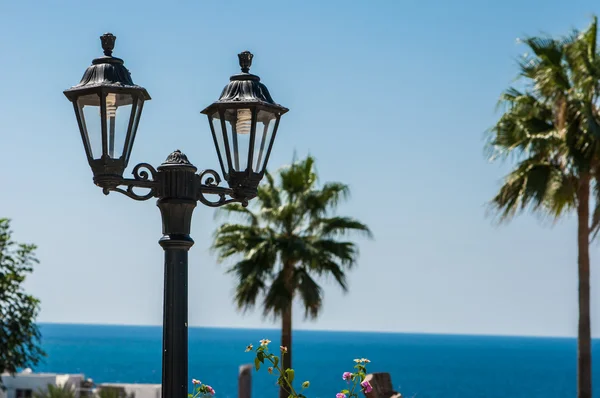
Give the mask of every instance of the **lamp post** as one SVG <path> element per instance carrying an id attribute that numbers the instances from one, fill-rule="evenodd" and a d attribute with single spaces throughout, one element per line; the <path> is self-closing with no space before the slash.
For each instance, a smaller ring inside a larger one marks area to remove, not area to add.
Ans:
<path id="1" fill-rule="evenodd" d="M 165 253 L 164 300 L 163 317 L 162 398 L 186 398 L 188 385 L 188 251 L 194 242 L 190 236 L 192 213 L 198 202 L 215 208 L 235 201 L 247 206 L 249 200 L 257 196 L 257 186 L 263 178 L 281 116 L 289 110 L 275 103 L 259 77 L 249 73 L 253 55 L 246 51 L 238 55 L 242 73 L 233 75 L 218 100 L 202 111 L 208 118 L 222 173 L 229 187 L 218 186 L 222 180 L 216 171 L 208 169 L 199 173 L 183 153 L 176 149 L 157 169 L 147 163 L 140 163 L 132 169 L 133 178 L 124 178 L 123 173 L 128 164 L 135 139 L 144 103 L 151 99 L 145 88 L 134 84 L 121 59 L 112 56 L 116 37 L 109 32 L 100 37 L 105 56 L 94 59 L 78 85 L 63 92 L 73 104 L 86 155 L 93 174 L 93 181 L 107 195 L 114 190 L 138 201 L 156 198 L 162 219 L 162 238 L 158 241 Z M 145 188 L 149 190 L 144 194 L 135 193 L 133 188 Z"/>

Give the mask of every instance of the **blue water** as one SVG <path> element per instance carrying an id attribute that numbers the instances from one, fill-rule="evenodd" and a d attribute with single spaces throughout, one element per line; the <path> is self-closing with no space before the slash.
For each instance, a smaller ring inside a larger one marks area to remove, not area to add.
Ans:
<path id="1" fill-rule="evenodd" d="M 342 386 L 341 373 L 351 369 L 354 357 L 365 357 L 371 360 L 369 371 L 382 371 L 391 373 L 393 383 L 404 397 L 435 398 L 546 398 L 576 397 L 576 343 L 575 339 L 544 338 L 497 337 L 297 331 L 294 335 L 294 366 L 298 381 L 310 380 L 309 398 L 334 397 Z M 98 382 L 161 383 L 161 327 L 151 327 L 42 324 L 41 328 L 44 348 L 49 356 L 35 371 L 82 373 Z M 254 356 L 244 352 L 245 345 L 263 338 L 270 338 L 274 347 L 279 347 L 277 330 L 252 330 L 205 328 L 190 328 L 189 333 L 189 375 L 213 386 L 219 398 L 233 398 L 237 396 L 237 375 L 239 365 L 252 362 Z M 277 397 L 274 377 L 262 371 L 253 374 L 253 398 Z M 600 397 L 600 364 L 594 368 L 595 397 Z M 600 344 L 595 340 L 593 347 L 595 357 L 600 359 Z"/>

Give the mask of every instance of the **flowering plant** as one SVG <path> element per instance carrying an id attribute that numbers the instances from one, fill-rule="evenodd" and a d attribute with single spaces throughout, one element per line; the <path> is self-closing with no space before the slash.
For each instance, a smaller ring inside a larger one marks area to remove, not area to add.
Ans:
<path id="1" fill-rule="evenodd" d="M 287 347 L 280 345 L 280 350 L 281 358 L 269 351 L 268 346 L 271 341 L 267 339 L 262 339 L 258 348 L 256 348 L 251 344 L 246 347 L 246 352 L 255 352 L 256 356 L 254 360 L 254 364 L 257 371 L 266 363 L 268 373 L 278 375 L 277 384 L 287 391 L 290 398 L 306 398 L 304 391 L 310 387 L 310 381 L 305 381 L 301 384 L 302 390 L 296 391 L 292 384 L 295 378 L 295 372 L 292 368 L 285 369 L 280 365 L 287 351 Z M 362 358 L 360 359 L 354 359 L 355 364 L 354 368 L 355 372 L 343 372 L 342 379 L 348 384 L 347 388 L 343 389 L 336 394 L 336 398 L 359 398 L 358 392 L 368 393 L 372 391 L 372 387 L 369 381 L 365 380 L 367 372 L 366 368 L 366 364 L 370 363 L 369 359 Z M 201 398 L 210 397 L 215 395 L 215 391 L 211 386 L 203 384 L 198 380 L 193 379 L 194 389 L 194 393 L 188 395 L 189 398 Z"/>
<path id="2" fill-rule="evenodd" d="M 292 368 L 284 369 L 280 366 L 287 351 L 287 347 L 280 346 L 281 358 L 269 352 L 268 346 L 271 341 L 266 338 L 260 341 L 260 346 L 255 350 L 256 356 L 254 362 L 256 370 L 259 370 L 261 366 L 267 362 L 267 371 L 272 375 L 275 371 L 278 375 L 277 384 L 283 388 L 288 392 L 290 398 L 307 398 L 303 393 L 310 385 L 310 381 L 304 381 L 301 385 L 302 389 L 299 392 L 295 390 L 292 384 L 295 377 L 295 372 Z M 341 378 L 349 384 L 348 388 L 342 390 L 336 394 L 336 398 L 358 398 L 358 392 L 361 391 L 368 393 L 372 391 L 372 387 L 369 382 L 365 380 L 366 376 L 366 364 L 370 362 L 368 359 L 363 358 L 361 359 L 355 359 L 355 372 L 344 372 Z M 246 353 L 254 350 L 252 343 L 246 349 Z"/>
<path id="3" fill-rule="evenodd" d="M 194 386 L 194 392 L 189 394 L 188 393 L 188 398 L 201 398 L 213 396 L 215 395 L 215 390 L 209 385 L 204 384 L 200 381 L 196 379 L 192 379 L 192 383 Z"/>

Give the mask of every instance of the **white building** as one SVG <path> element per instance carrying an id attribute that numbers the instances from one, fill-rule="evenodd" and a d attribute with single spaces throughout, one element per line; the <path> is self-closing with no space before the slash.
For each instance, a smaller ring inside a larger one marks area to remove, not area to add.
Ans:
<path id="1" fill-rule="evenodd" d="M 6 389 L 5 392 L 0 388 L 0 398 L 32 398 L 34 392 L 47 390 L 48 385 L 60 387 L 67 385 L 71 386 L 74 390 L 76 398 L 80 398 L 80 394 L 84 389 L 89 393 L 95 393 L 104 387 L 109 388 L 115 388 L 124 391 L 129 398 L 132 394 L 137 398 L 161 398 L 161 384 L 137 384 L 115 383 L 105 383 L 97 384 L 93 390 L 87 390 L 85 379 L 84 374 L 33 373 L 30 368 L 11 376 L 8 372 L 1 374 L 2 382 Z M 91 384 L 91 380 L 87 381 Z"/>
<path id="2" fill-rule="evenodd" d="M 31 398 L 34 392 L 41 390 L 46 390 L 49 384 L 60 387 L 70 385 L 74 389 L 76 398 L 79 398 L 81 383 L 84 379 L 84 375 L 80 374 L 66 374 L 44 373 L 32 373 L 31 369 L 26 369 L 21 372 L 11 375 L 7 373 L 3 373 L 0 377 L 2 378 L 2 382 L 6 389 L 0 396 L 3 398 Z"/>

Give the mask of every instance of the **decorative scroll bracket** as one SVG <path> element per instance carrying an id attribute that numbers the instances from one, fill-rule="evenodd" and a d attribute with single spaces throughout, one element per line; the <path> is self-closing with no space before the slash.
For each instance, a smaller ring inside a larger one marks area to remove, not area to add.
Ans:
<path id="1" fill-rule="evenodd" d="M 230 203 L 241 202 L 244 207 L 247 206 L 247 201 L 238 199 L 234 197 L 234 192 L 231 188 L 219 187 L 221 180 L 220 176 L 215 170 L 207 169 L 198 174 L 199 187 L 197 193 L 197 199 L 206 206 L 213 207 L 219 207 Z M 219 199 L 216 201 L 209 200 L 205 195 L 218 195 Z M 231 199 L 226 199 L 228 195 Z"/>
<path id="2" fill-rule="evenodd" d="M 103 192 L 106 196 L 112 191 L 120 193 L 138 201 L 143 201 L 159 196 L 160 177 L 161 173 L 148 163 L 140 163 L 134 167 L 132 172 L 134 179 L 122 179 L 117 187 L 103 188 Z M 228 204 L 237 202 L 241 203 L 245 208 L 248 204 L 248 199 L 236 198 L 233 189 L 219 186 L 222 180 L 218 173 L 215 170 L 207 169 L 195 175 L 196 195 L 196 199 L 205 205 L 211 207 L 219 207 Z M 134 192 L 134 188 L 148 188 L 150 191 L 142 195 Z M 217 200 L 211 200 L 206 196 L 213 195 L 219 196 Z"/>
<path id="3" fill-rule="evenodd" d="M 103 188 L 103 192 L 106 196 L 112 191 L 118 192 L 138 201 L 144 201 L 157 196 L 158 190 L 158 173 L 154 167 L 147 163 L 140 163 L 134 167 L 132 173 L 134 177 L 133 179 L 123 179 L 119 185 L 127 187 L 125 189 L 117 187 L 111 188 Z M 135 188 L 149 188 L 150 191 L 144 195 L 139 195 L 132 190 Z"/>

